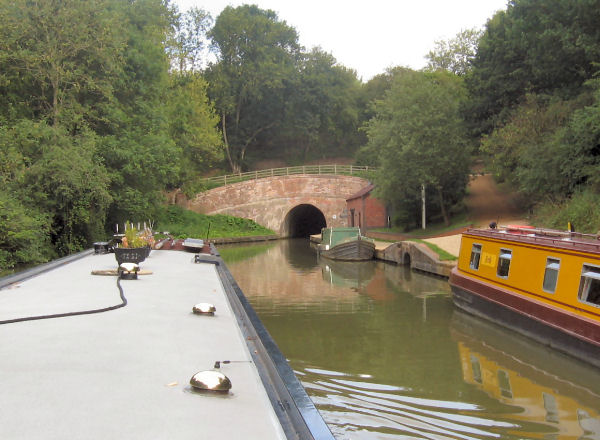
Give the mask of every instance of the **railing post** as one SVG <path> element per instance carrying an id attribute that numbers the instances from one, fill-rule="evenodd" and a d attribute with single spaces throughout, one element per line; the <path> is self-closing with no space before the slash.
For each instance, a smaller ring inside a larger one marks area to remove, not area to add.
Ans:
<path id="1" fill-rule="evenodd" d="M 258 170 L 255 170 L 255 180 L 259 179 L 258 178 Z"/>
<path id="2" fill-rule="evenodd" d="M 224 179 L 224 185 L 228 184 L 227 183 L 227 177 L 225 174 Z"/>
<path id="3" fill-rule="evenodd" d="M 337 164 L 334 164 L 334 175 L 337 175 Z"/>

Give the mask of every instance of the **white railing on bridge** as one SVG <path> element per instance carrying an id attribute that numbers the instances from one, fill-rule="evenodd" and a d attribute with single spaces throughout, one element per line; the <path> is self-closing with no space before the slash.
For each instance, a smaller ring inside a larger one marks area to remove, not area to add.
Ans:
<path id="1" fill-rule="evenodd" d="M 255 171 L 229 175 L 212 177 L 204 179 L 205 183 L 214 186 L 218 186 L 250 180 L 279 176 L 300 175 L 304 174 L 313 175 L 356 175 L 371 171 L 376 171 L 375 167 L 347 165 L 306 165 L 302 166 L 275 168 L 265 170 Z"/>

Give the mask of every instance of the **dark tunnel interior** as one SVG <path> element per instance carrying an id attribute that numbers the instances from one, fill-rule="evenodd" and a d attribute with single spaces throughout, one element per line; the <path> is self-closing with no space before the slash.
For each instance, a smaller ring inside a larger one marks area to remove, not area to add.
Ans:
<path id="1" fill-rule="evenodd" d="M 324 215 L 319 209 L 312 205 L 308 204 L 304 204 L 294 207 L 287 215 L 285 221 L 286 236 L 292 238 L 307 238 L 312 235 L 321 233 L 321 229 L 327 226 Z"/>

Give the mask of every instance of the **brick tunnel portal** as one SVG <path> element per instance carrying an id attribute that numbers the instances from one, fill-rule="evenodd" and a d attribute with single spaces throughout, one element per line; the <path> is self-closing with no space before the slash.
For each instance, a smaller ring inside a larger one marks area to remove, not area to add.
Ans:
<path id="1" fill-rule="evenodd" d="M 321 229 L 327 226 L 324 214 L 321 210 L 310 204 L 301 204 L 291 209 L 285 217 L 283 228 L 283 236 L 293 238 L 307 238 L 312 235 L 321 233 Z"/>

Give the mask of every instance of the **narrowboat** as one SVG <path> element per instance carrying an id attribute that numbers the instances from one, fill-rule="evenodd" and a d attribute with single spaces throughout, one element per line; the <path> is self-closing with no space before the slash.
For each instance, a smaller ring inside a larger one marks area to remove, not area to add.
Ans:
<path id="1" fill-rule="evenodd" d="M 321 242 L 318 246 L 318 252 L 320 256 L 336 260 L 351 261 L 360 261 L 372 259 L 375 251 L 375 244 L 373 240 L 367 237 L 361 235 L 360 228 L 354 227 L 341 227 L 337 228 L 323 228 L 321 234 Z"/>
<path id="2" fill-rule="evenodd" d="M 459 308 L 474 315 L 485 318 L 594 365 L 600 368 L 600 238 L 596 235 L 519 226 L 506 226 L 487 229 L 470 229 L 463 233 L 458 263 L 451 273 L 450 280 L 454 304 Z"/>

